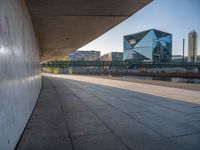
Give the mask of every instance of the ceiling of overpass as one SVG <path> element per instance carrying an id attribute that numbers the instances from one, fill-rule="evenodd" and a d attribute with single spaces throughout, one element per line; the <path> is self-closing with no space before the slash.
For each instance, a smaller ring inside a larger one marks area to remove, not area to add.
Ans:
<path id="1" fill-rule="evenodd" d="M 40 47 L 41 61 L 52 59 L 55 59 L 66 54 L 83 46 L 98 37 L 130 16 L 146 5 L 153 0 L 26 0 L 27 5 L 31 15 L 32 20 L 36 33 Z"/>

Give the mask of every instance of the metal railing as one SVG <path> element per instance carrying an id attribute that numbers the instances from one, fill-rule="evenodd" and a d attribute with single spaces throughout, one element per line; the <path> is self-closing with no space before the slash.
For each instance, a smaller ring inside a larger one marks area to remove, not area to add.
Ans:
<path id="1" fill-rule="evenodd" d="M 175 63 L 174 62 L 168 63 L 160 63 L 146 62 L 142 62 L 124 61 L 49 61 L 49 62 L 41 64 L 41 67 L 63 67 L 67 68 L 72 67 L 101 67 L 118 68 L 142 68 L 140 67 L 149 68 L 172 68 L 176 67 L 191 68 L 200 68 L 200 62 L 193 62 Z"/>

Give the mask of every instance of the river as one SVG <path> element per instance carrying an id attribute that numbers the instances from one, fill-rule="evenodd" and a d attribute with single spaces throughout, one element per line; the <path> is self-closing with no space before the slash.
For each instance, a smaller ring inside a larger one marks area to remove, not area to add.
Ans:
<path id="1" fill-rule="evenodd" d="M 188 83 L 196 84 L 200 84 L 200 79 L 189 78 L 185 78 L 171 77 L 151 77 L 147 76 L 149 77 L 145 76 L 123 76 L 123 78 L 133 78 L 137 79 L 150 80 L 157 80 L 164 81 L 173 82 Z"/>

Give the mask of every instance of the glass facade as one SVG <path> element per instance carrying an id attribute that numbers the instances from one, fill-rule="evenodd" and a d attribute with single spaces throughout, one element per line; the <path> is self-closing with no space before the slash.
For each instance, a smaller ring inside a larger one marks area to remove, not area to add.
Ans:
<path id="1" fill-rule="evenodd" d="M 100 61 L 100 51 L 75 51 L 69 54 L 69 60 L 72 61 Z"/>
<path id="2" fill-rule="evenodd" d="M 124 36 L 124 60 L 130 60 L 138 62 L 171 62 L 172 52 L 172 34 L 171 34 L 161 31 L 153 29 L 152 29 L 150 30 L 149 30 L 134 34 Z"/>
<path id="3" fill-rule="evenodd" d="M 102 61 L 123 61 L 123 52 L 109 52 L 111 53 L 104 54 L 102 57 Z"/>

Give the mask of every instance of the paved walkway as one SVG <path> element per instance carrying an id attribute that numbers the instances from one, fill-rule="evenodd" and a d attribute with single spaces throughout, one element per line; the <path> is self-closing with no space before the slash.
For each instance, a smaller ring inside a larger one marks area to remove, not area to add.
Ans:
<path id="1" fill-rule="evenodd" d="M 166 87 L 122 81 L 89 77 L 86 76 L 46 75 L 43 78 L 43 87 L 38 102 L 30 120 L 18 145 L 17 150 L 104 150 L 177 150 L 181 149 L 196 150 L 200 150 L 200 92 Z"/>

